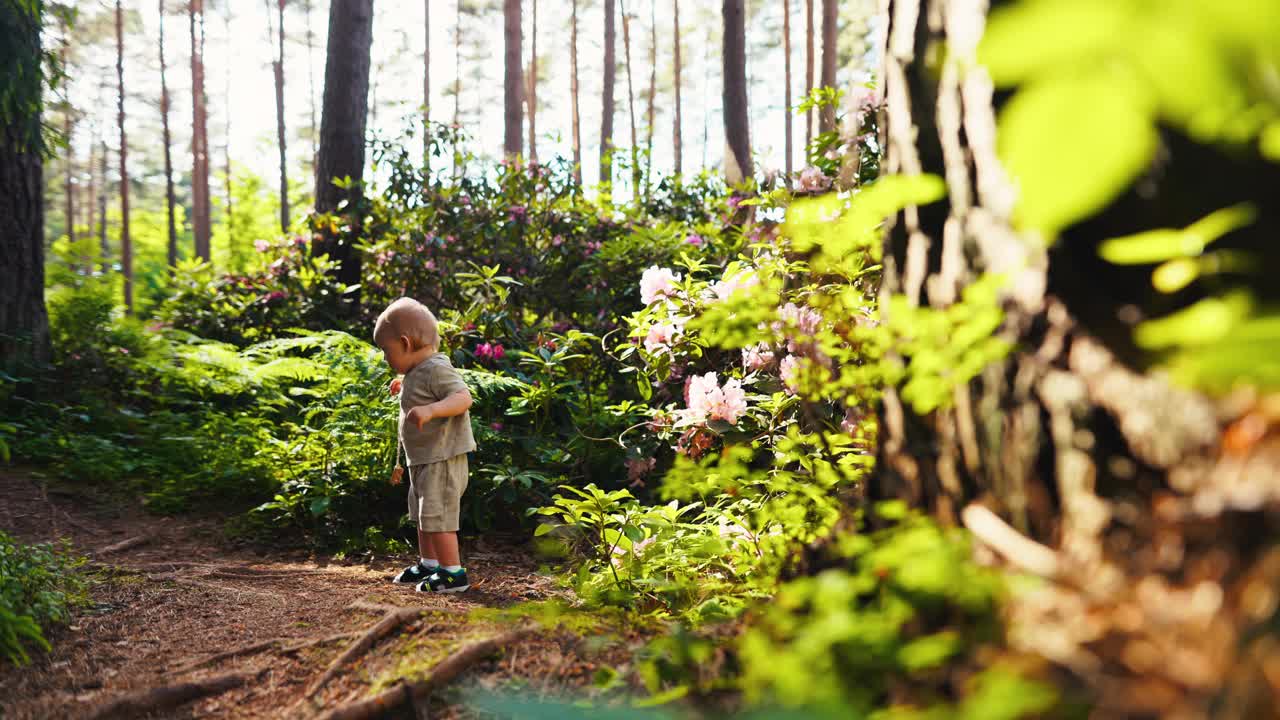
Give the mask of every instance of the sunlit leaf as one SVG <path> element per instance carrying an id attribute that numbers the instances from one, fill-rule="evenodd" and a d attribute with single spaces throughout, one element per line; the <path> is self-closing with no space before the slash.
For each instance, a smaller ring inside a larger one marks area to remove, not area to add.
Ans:
<path id="1" fill-rule="evenodd" d="M 1202 300 L 1189 307 L 1165 317 L 1151 320 L 1139 324 L 1135 331 L 1135 339 L 1139 346 L 1149 349 L 1159 349 L 1190 345 L 1203 345 L 1220 340 L 1241 320 L 1248 315 L 1254 304 L 1250 295 L 1244 291 L 1237 291 L 1221 297 L 1213 297 Z"/>
<path id="2" fill-rule="evenodd" d="M 1107 240 L 1099 246 L 1099 254 L 1107 261 L 1122 265 L 1156 263 L 1179 258 L 1193 257 L 1202 253 L 1206 246 L 1230 232 L 1253 222 L 1257 212 L 1250 204 L 1240 204 L 1213 212 L 1184 229 L 1159 229 Z"/>

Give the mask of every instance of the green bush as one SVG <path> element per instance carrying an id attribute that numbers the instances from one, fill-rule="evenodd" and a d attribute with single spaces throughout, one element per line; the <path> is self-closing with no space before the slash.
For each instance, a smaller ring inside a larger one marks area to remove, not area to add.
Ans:
<path id="1" fill-rule="evenodd" d="M 76 573 L 83 560 L 72 557 L 66 547 L 58 548 L 48 544 L 24 545 L 0 530 L 0 654 L 14 664 L 21 665 L 30 662 L 30 648 L 50 649 L 43 630 L 53 624 L 68 622 L 72 609 L 87 602 L 85 583 Z"/>

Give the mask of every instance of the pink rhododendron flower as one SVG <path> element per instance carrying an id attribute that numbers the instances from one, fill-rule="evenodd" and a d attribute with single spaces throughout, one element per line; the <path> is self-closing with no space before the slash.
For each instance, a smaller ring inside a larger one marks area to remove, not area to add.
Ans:
<path id="1" fill-rule="evenodd" d="M 788 342 L 787 347 L 790 352 L 797 352 L 799 345 L 798 340 L 810 341 L 817 332 L 822 320 L 822 315 L 813 308 L 799 306 L 794 303 L 788 303 L 778 310 L 783 322 L 775 324 L 775 330 L 782 331 L 787 331 L 793 328 L 798 332 L 800 337 L 793 336 L 788 333 Z"/>
<path id="2" fill-rule="evenodd" d="M 672 323 L 657 323 L 652 325 L 643 341 L 645 349 L 651 353 L 664 350 L 669 350 L 671 345 L 679 336 L 682 328 Z"/>
<path id="3" fill-rule="evenodd" d="M 699 235 L 695 234 L 690 234 L 686 239 L 686 243 L 696 246 L 701 246 L 705 242 L 703 238 Z"/>
<path id="4" fill-rule="evenodd" d="M 749 270 L 743 270 L 711 285 L 711 291 L 716 298 L 722 301 L 727 299 L 740 289 L 749 288 L 759 284 L 759 279 L 755 273 Z"/>
<path id="5" fill-rule="evenodd" d="M 830 186 L 831 180 L 818 168 L 814 166 L 808 166 L 801 171 L 798 178 L 798 186 L 800 190 L 808 192 L 817 192 L 825 190 Z"/>
<path id="6" fill-rule="evenodd" d="M 687 418 L 696 421 L 719 419 L 735 425 L 747 409 L 745 394 L 738 379 L 730 379 L 720 388 L 715 372 L 709 372 L 702 376 L 692 375 L 686 385 Z"/>
<path id="7" fill-rule="evenodd" d="M 496 343 L 492 347 L 492 357 L 495 361 L 503 359 L 505 355 L 504 347 L 500 344 Z"/>
<path id="8" fill-rule="evenodd" d="M 742 350 L 743 362 L 745 368 L 749 371 L 759 371 L 764 369 L 773 363 L 775 358 L 773 351 L 769 350 L 767 345 L 759 344 Z"/>
<path id="9" fill-rule="evenodd" d="M 257 252 L 262 253 L 266 252 L 270 248 L 270 244 L 267 240 L 259 239 L 254 241 L 254 247 Z"/>
<path id="10" fill-rule="evenodd" d="M 656 266 L 652 266 L 644 271 L 640 283 L 641 298 L 644 305 L 649 305 L 661 297 L 668 297 L 674 295 L 679 277 L 668 268 L 660 268 Z"/>
<path id="11" fill-rule="evenodd" d="M 653 469 L 656 463 L 656 459 L 652 458 L 633 458 L 626 461 L 627 474 L 629 482 L 631 486 L 642 486 L 644 482 L 643 478 L 649 474 Z"/>
<path id="12" fill-rule="evenodd" d="M 553 247 L 557 247 L 561 246 L 564 242 L 564 237 L 558 234 L 552 237 L 551 244 Z"/>
<path id="13" fill-rule="evenodd" d="M 799 361 L 795 355 L 788 355 L 780 362 L 780 376 L 786 388 L 794 395 L 799 389 Z"/>
<path id="14" fill-rule="evenodd" d="M 492 359 L 494 355 L 494 351 L 493 347 L 490 343 L 486 342 L 477 346 L 474 354 L 475 354 L 477 358 L 484 360 Z"/>

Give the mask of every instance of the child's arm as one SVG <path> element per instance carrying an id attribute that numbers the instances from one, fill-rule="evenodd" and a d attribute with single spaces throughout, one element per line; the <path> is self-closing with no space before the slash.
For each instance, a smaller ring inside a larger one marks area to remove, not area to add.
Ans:
<path id="1" fill-rule="evenodd" d="M 468 410 L 474 402 L 468 390 L 464 389 L 455 392 L 437 402 L 413 407 L 407 414 L 407 421 L 415 424 L 420 431 L 426 423 L 435 418 L 445 418 L 460 415 Z"/>

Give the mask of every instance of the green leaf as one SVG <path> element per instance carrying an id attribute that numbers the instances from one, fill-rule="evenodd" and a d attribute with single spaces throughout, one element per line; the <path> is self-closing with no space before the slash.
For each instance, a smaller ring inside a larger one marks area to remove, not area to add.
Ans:
<path id="1" fill-rule="evenodd" d="M 1218 341 L 1230 332 L 1235 325 L 1249 314 L 1253 306 L 1252 297 L 1245 291 L 1235 291 L 1224 296 L 1207 298 L 1168 316 L 1143 322 L 1135 329 L 1135 340 L 1140 347 L 1153 350 L 1188 345 L 1205 345 Z"/>
<path id="2" fill-rule="evenodd" d="M 1062 229 L 1099 211 L 1122 192 L 1146 167 L 1155 153 L 1158 137 L 1152 122 L 1152 107 L 1141 86 L 1128 76 L 1110 72 L 1041 81 L 1021 89 L 1001 112 L 999 120 L 998 154 L 1012 175 L 1020 193 L 1013 219 L 1021 228 L 1041 231 L 1048 242 Z"/>
<path id="3" fill-rule="evenodd" d="M 1106 240 L 1099 247 L 1099 255 L 1109 262 L 1123 265 L 1148 264 L 1200 255 L 1209 244 L 1234 230 L 1252 223 L 1256 217 L 1256 209 L 1248 203 L 1244 203 L 1218 210 L 1183 229 L 1158 229 Z"/>
<path id="4" fill-rule="evenodd" d="M 330 508 L 331 498 L 327 497 L 321 497 L 313 500 L 310 505 L 310 511 L 313 515 L 318 516 L 322 515 Z"/>
<path id="5" fill-rule="evenodd" d="M 540 537 L 547 534 L 555 529 L 555 525 L 544 523 L 538 525 L 534 532 L 534 537 Z M 545 513 L 549 515 L 553 513 Z"/>

